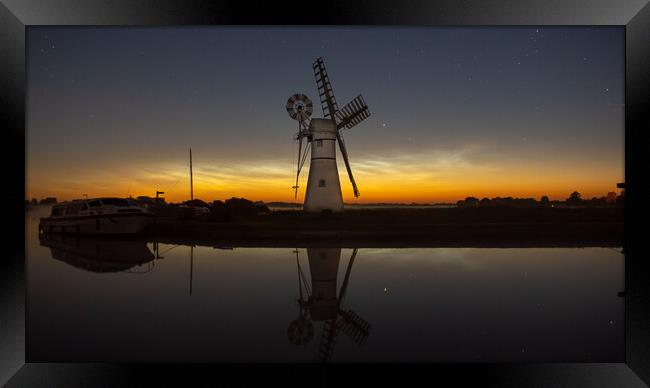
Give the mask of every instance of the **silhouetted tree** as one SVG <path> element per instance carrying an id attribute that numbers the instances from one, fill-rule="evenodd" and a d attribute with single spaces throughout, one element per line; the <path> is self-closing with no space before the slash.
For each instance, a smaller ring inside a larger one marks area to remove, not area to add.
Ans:
<path id="1" fill-rule="evenodd" d="M 608 192 L 606 198 L 606 203 L 611 204 L 615 204 L 617 199 L 617 196 L 615 192 Z"/>
<path id="2" fill-rule="evenodd" d="M 31 205 L 38 205 L 38 200 L 36 198 L 32 198 L 31 201 Z"/>
<path id="3" fill-rule="evenodd" d="M 616 198 L 616 205 L 619 206 L 623 206 L 624 204 L 624 197 L 625 191 L 623 190 L 620 195 Z"/>
<path id="4" fill-rule="evenodd" d="M 542 196 L 540 200 L 540 204 L 544 206 L 548 206 L 549 204 L 549 200 L 548 196 L 544 195 L 545 196 Z"/>
<path id="5" fill-rule="evenodd" d="M 224 202 L 217 200 L 213 201 L 211 211 L 208 217 L 208 220 L 214 222 L 224 222 L 232 220 L 234 218 L 241 216 L 253 216 L 262 213 L 270 213 L 270 209 L 262 202 L 255 202 L 242 198 L 233 198 L 229 199 Z"/>
<path id="6" fill-rule="evenodd" d="M 249 200 L 242 198 L 237 198 L 233 197 L 233 198 L 226 200 L 225 203 L 226 208 L 230 209 L 238 214 L 246 214 L 267 213 L 271 211 L 268 208 L 264 203 L 260 202 L 255 203 Z"/>
<path id="7" fill-rule="evenodd" d="M 569 198 L 566 199 L 566 203 L 569 204 L 573 205 L 580 204 L 582 200 L 581 197 L 580 193 L 576 191 L 574 191 L 574 192 L 570 194 Z"/>
<path id="8" fill-rule="evenodd" d="M 473 197 L 468 197 L 462 202 L 464 202 L 464 206 L 469 207 L 474 207 L 478 206 L 479 201 L 477 198 Z"/>

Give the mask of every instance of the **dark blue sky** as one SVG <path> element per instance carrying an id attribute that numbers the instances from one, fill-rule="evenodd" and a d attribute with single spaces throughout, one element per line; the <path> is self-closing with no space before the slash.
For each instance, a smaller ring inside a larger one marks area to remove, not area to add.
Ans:
<path id="1" fill-rule="evenodd" d="M 148 192 L 183 179 L 187 149 L 190 145 L 203 163 L 197 166 L 197 179 L 207 197 L 251 196 L 255 199 L 290 199 L 291 187 L 292 137 L 296 126 L 283 109 L 289 95 L 302 91 L 316 102 L 317 96 L 311 65 L 315 58 L 323 55 L 340 107 L 361 92 L 372 114 L 368 120 L 345 134 L 352 162 L 364 199 L 449 200 L 467 195 L 505 194 L 537 196 L 541 193 L 562 196 L 576 189 L 601 196 L 623 178 L 624 72 L 624 29 L 619 27 L 587 28 L 574 27 L 440 28 L 352 27 L 319 28 L 241 27 L 165 28 L 75 28 L 29 27 L 28 32 L 28 189 L 39 195 L 54 192 L 71 198 L 93 189 L 104 194 L 129 185 Z"/>

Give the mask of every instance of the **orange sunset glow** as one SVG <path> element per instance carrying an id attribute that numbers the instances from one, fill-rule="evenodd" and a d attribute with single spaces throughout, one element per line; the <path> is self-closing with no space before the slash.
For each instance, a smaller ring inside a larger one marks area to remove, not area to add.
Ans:
<path id="1" fill-rule="evenodd" d="M 623 178 L 622 166 L 596 163 L 564 169 L 560 162 L 511 164 L 507 162 L 490 164 L 476 164 L 458 158 L 453 161 L 420 157 L 417 161 L 395 155 L 374 159 L 367 158 L 363 161 L 351 161 L 361 193 L 358 199 L 354 198 L 345 169 L 338 170 L 346 203 L 368 203 L 387 202 L 446 203 L 472 196 L 480 198 L 504 197 L 539 198 L 546 194 L 550 199 L 564 200 L 575 189 L 586 198 L 600 197 L 611 191 L 616 191 L 615 184 Z M 164 191 L 167 201 L 180 202 L 189 199 L 189 161 L 179 159 L 171 162 L 134 167 L 127 163 L 115 165 L 110 172 L 102 170 L 101 164 L 84 169 L 71 166 L 61 169 L 34 171 L 28 175 L 27 193 L 31 197 L 54 196 L 61 200 L 80 198 L 83 193 L 90 197 L 140 195 L 155 196 L 155 190 Z M 209 201 L 239 196 L 253 200 L 294 202 L 292 181 L 294 174 L 292 160 L 264 160 L 257 162 L 206 160 L 194 149 L 194 197 Z M 301 175 L 298 201 L 302 201 L 308 173 Z"/>

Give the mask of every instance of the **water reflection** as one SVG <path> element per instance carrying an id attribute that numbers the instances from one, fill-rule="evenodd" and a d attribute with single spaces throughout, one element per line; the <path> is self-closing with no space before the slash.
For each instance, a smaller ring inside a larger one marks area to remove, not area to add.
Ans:
<path id="1" fill-rule="evenodd" d="M 536 248 L 514 249 L 456 248 L 239 248 L 131 240 L 123 241 L 38 235 L 28 234 L 28 352 L 31 361 L 225 362 L 281 362 L 285 361 L 382 362 L 512 362 L 516 361 L 619 362 L 624 358 L 624 298 L 616 296 L 624 289 L 624 261 L 620 251 L 606 248 Z"/>
<path id="2" fill-rule="evenodd" d="M 304 345 L 310 342 L 314 335 L 313 321 L 325 321 L 321 337 L 319 349 L 319 359 L 324 362 L 331 361 L 339 330 L 347 335 L 359 346 L 364 344 L 368 336 L 371 325 L 361 317 L 351 310 L 342 310 L 342 305 L 349 281 L 351 272 L 358 250 L 354 249 L 349 260 L 343 284 L 337 293 L 337 277 L 339 264 L 341 256 L 341 248 L 308 248 L 307 253 L 311 278 L 311 285 L 305 275 L 300 264 L 299 249 L 295 250 L 298 273 L 298 280 L 299 298 L 297 302 L 300 310 L 299 317 L 290 323 L 288 330 L 289 341 L 295 345 Z"/>
<path id="3" fill-rule="evenodd" d="M 52 258 L 66 263 L 72 266 L 92 272 L 129 272 L 138 267 L 148 264 L 141 272 L 148 272 L 153 269 L 154 261 L 154 256 L 144 241 L 126 240 L 113 240 L 86 238 L 77 238 L 59 234 L 39 234 L 39 240 L 41 245 L 50 249 Z"/>

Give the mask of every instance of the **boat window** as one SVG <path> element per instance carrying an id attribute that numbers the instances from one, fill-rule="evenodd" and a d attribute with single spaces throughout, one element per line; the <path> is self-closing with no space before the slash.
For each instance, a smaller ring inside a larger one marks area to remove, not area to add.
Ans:
<path id="1" fill-rule="evenodd" d="M 320 181 L 319 179 L 319 187 L 325 187 L 326 185 L 326 184 L 325 180 L 321 179 Z"/>
<path id="2" fill-rule="evenodd" d="M 56 206 L 52 208 L 51 215 L 54 216 L 62 216 L 64 213 L 64 207 L 62 206 Z"/>
<path id="3" fill-rule="evenodd" d="M 92 201 L 91 200 L 88 204 L 89 207 L 97 207 L 101 206 L 101 205 L 100 201 L 96 200 Z"/>
<path id="4" fill-rule="evenodd" d="M 70 215 L 77 214 L 79 209 L 79 204 L 75 203 L 74 203 L 72 204 L 71 204 L 66 207 L 66 211 L 65 213 L 66 215 Z"/>
<path id="5" fill-rule="evenodd" d="M 104 205 L 108 205 L 124 207 L 129 206 L 128 202 L 124 199 L 115 198 L 112 198 L 108 199 L 102 199 L 101 201 Z"/>

